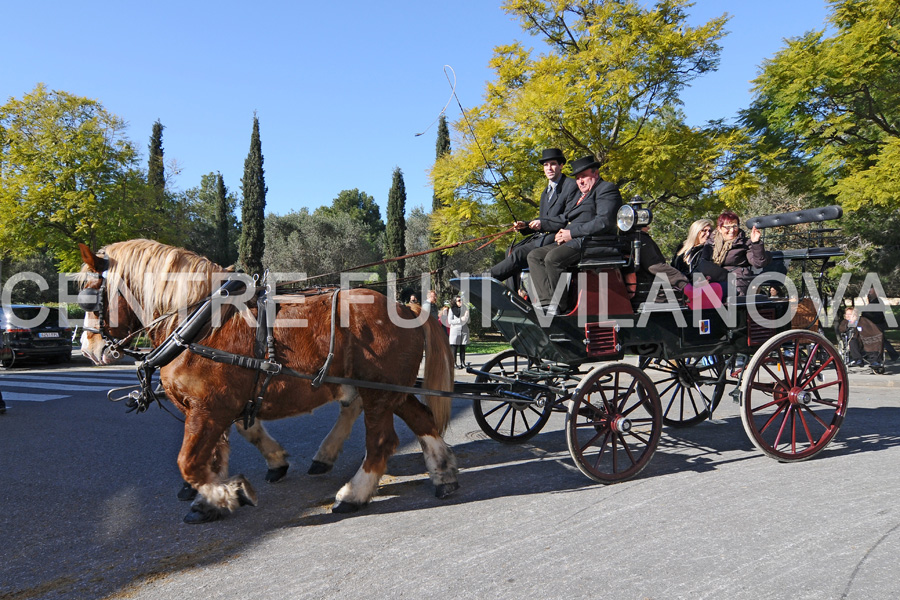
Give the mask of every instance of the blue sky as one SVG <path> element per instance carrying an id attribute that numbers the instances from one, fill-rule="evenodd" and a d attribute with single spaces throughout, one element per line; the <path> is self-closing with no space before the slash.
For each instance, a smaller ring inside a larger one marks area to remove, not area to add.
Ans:
<path id="1" fill-rule="evenodd" d="M 384 213 L 394 167 L 403 169 L 408 207 L 430 207 L 432 194 L 427 173 L 434 159 L 437 116 L 451 95 L 443 65 L 451 65 L 457 75 L 457 94 L 465 109 L 480 104 L 485 82 L 493 77 L 487 66 L 494 47 L 517 39 L 539 50 L 540 41 L 527 35 L 499 6 L 499 0 L 394 1 L 295 2 L 154 2 L 66 1 L 14 2 L 4 1 L 4 57 L 0 62 L 0 102 L 29 93 L 37 83 L 96 100 L 129 123 L 128 134 L 145 156 L 153 123 L 159 118 L 164 125 L 165 160 L 176 160 L 181 171 L 172 183 L 179 191 L 199 185 L 201 175 L 220 170 L 229 189 L 238 193 L 255 111 L 259 118 L 267 187 L 267 212 L 282 213 L 329 204 L 341 190 L 358 188 L 374 197 Z M 693 25 L 727 12 L 731 16 L 719 71 L 701 79 L 682 94 L 690 124 L 731 117 L 749 104 L 751 83 L 763 61 L 784 46 L 783 40 L 825 26 L 826 0 L 698 0 L 690 12 Z M 451 122 L 460 116 L 455 100 L 446 111 Z"/>

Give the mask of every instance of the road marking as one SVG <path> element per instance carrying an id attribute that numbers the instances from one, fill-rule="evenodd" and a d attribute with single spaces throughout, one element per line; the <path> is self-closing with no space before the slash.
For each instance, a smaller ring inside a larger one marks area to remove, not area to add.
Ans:
<path id="1" fill-rule="evenodd" d="M 66 395 L 57 395 L 35 394 L 20 393 L 7 391 L 3 393 L 3 397 L 4 401 L 24 401 L 43 402 L 51 400 L 64 399 L 72 396 Z"/>
<path id="2" fill-rule="evenodd" d="M 98 374 L 94 377 L 92 373 L 81 371 L 51 373 L 41 372 L 6 374 L 0 375 L 0 390 L 5 401 L 21 401 L 42 402 L 70 398 L 73 392 L 99 392 L 105 394 L 112 389 L 139 385 L 137 378 L 129 373 L 123 372 Z M 45 393 L 30 393 L 23 390 L 36 389 Z"/>

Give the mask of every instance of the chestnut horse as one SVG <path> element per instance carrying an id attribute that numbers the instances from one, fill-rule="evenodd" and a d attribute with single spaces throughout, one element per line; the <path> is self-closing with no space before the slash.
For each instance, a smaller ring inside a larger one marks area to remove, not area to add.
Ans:
<path id="1" fill-rule="evenodd" d="M 442 326 L 429 315 L 422 325 L 410 326 L 419 310 L 390 302 L 383 294 L 365 289 L 339 290 L 337 313 L 333 315 L 332 294 L 320 294 L 279 302 L 273 329 L 275 360 L 287 369 L 309 375 L 320 371 L 332 351 L 327 376 L 354 381 L 316 385 L 308 379 L 276 374 L 266 388 L 256 418 L 270 421 L 305 413 L 336 399 L 342 403 L 341 417 L 318 451 L 313 467 L 319 472 L 329 469 L 360 410 L 364 413 L 366 456 L 358 472 L 338 491 L 332 512 L 352 512 L 367 504 L 375 493 L 387 462 L 399 443 L 392 419 L 396 413 L 418 437 L 437 497 L 447 497 L 458 488 L 456 458 L 441 436 L 450 420 L 450 398 L 428 394 L 425 406 L 409 392 L 378 389 L 365 384 L 413 387 L 424 351 L 425 360 L 423 388 L 450 392 L 453 386 L 452 355 Z M 96 254 L 81 244 L 84 263 L 80 277 L 83 288 L 102 300 L 86 317 L 81 351 L 96 364 L 110 364 L 116 360 L 111 344 L 146 326 L 152 345 L 159 346 L 189 314 L 188 308 L 210 297 L 227 275 L 225 269 L 192 252 L 147 240 L 133 240 L 111 244 Z M 185 416 L 185 434 L 177 461 L 184 481 L 198 492 L 184 521 L 198 523 L 215 520 L 246 504 L 256 504 L 256 493 L 243 475 L 228 477 L 228 430 L 243 414 L 248 402 L 259 394 L 262 375 L 256 370 L 213 361 L 186 350 L 160 369 L 160 382 L 168 398 Z M 225 305 L 216 319 L 199 334 L 196 343 L 239 356 L 252 357 L 257 340 L 256 307 Z M 283 449 L 260 428 L 266 440 L 256 444 L 267 459 L 285 464 Z"/>

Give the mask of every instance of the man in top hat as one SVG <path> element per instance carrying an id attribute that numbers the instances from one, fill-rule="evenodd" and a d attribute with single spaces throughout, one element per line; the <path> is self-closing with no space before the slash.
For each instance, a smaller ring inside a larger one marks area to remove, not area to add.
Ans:
<path id="1" fill-rule="evenodd" d="M 566 162 L 566 158 L 559 148 L 544 149 L 539 160 L 549 184 L 540 195 L 539 216 L 527 223 L 519 221 L 515 224 L 520 231 L 533 234 L 511 248 L 506 258 L 490 269 L 490 276 L 501 281 L 511 278 L 515 278 L 527 264 L 527 254 L 537 247 L 554 244 L 553 235 L 558 229 L 549 229 L 547 223 L 556 218 L 575 203 L 579 195 L 579 190 L 574 180 L 562 174 L 562 167 Z M 513 281 L 510 289 L 518 290 L 518 281 Z M 554 220 L 554 224 L 560 221 Z"/>
<path id="2" fill-rule="evenodd" d="M 595 235 L 612 235 L 616 233 L 616 214 L 623 202 L 617 185 L 600 179 L 598 168 L 601 164 L 592 156 L 587 156 L 572 162 L 572 172 L 581 193 L 577 200 L 560 215 L 541 221 L 542 228 L 557 231 L 554 237 L 555 243 L 538 248 L 529 253 L 527 260 L 537 303 L 545 308 L 549 314 L 563 314 L 569 310 L 564 297 L 560 299 L 558 306 L 552 306 L 552 298 L 562 275 L 570 265 L 575 264 L 580 258 L 585 237 Z"/>

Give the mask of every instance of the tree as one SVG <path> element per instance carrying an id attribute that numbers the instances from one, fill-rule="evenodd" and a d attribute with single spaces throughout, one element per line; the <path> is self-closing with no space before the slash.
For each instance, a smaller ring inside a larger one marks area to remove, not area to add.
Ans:
<path id="1" fill-rule="evenodd" d="M 267 190 L 265 185 L 258 117 L 254 114 L 250 148 L 244 167 L 244 176 L 241 181 L 243 197 L 242 204 L 242 224 L 239 248 L 239 262 L 247 273 L 261 275 L 263 271 L 262 262 L 265 245 L 264 231 L 265 227 L 265 197 Z"/>
<path id="2" fill-rule="evenodd" d="M 233 194 L 229 194 L 220 173 L 210 173 L 202 176 L 200 186 L 188 189 L 182 196 L 182 203 L 184 207 L 186 229 L 182 246 L 209 258 L 218 264 L 225 266 L 233 264 L 237 258 L 237 247 L 240 230 L 236 215 L 237 198 Z"/>
<path id="3" fill-rule="evenodd" d="M 270 214 L 265 221 L 266 246 L 265 251 L 265 263 L 273 272 L 290 273 L 303 273 L 308 276 L 331 275 L 313 280 L 315 284 L 340 284 L 340 273 L 360 265 L 375 262 L 382 257 L 367 240 L 368 233 L 364 224 L 347 213 L 330 213 L 317 210 L 312 214 L 305 208 L 300 211 L 281 216 Z M 377 276 L 373 271 L 373 277 L 377 280 Z"/>
<path id="4" fill-rule="evenodd" d="M 401 256 L 406 254 L 405 236 L 406 226 L 404 217 L 406 200 L 405 186 L 402 173 L 399 167 L 394 167 L 392 185 L 389 191 L 387 209 L 387 220 L 385 234 L 385 258 L 391 258 Z M 399 279 L 404 279 L 404 259 L 387 263 L 387 271 L 395 273 Z"/>
<path id="5" fill-rule="evenodd" d="M 356 188 L 341 191 L 330 206 L 323 206 L 316 209 L 316 213 L 327 215 L 345 214 L 362 225 L 370 242 L 375 243 L 379 237 L 385 230 L 385 225 L 381 218 L 380 210 L 373 197 Z"/>
<path id="6" fill-rule="evenodd" d="M 235 214 L 236 199 L 229 197 L 222 174 L 217 172 L 216 183 L 215 216 L 214 223 L 216 245 L 210 257 L 219 265 L 231 265 L 237 258 L 237 226 Z"/>
<path id="7" fill-rule="evenodd" d="M 445 270 L 446 261 L 443 252 L 434 252 L 429 255 L 428 265 L 432 274 L 433 286 L 439 298 L 444 296 L 449 287 L 449 279 Z M 436 143 L 436 160 L 439 160 L 451 152 L 451 141 L 446 116 L 442 113 L 439 119 Z M 444 206 L 441 196 L 436 191 L 433 195 L 432 208 L 433 214 L 437 214 Z M 434 246 L 439 246 L 439 237 L 429 223 L 430 237 Z"/>
<path id="8" fill-rule="evenodd" d="M 124 133 L 126 122 L 104 109 L 99 102 L 60 91 L 49 91 L 42 83 L 21 99 L 11 99 L 0 108 L 0 246 L 13 257 L 24 258 L 36 252 L 47 252 L 59 258 L 63 269 L 76 269 L 81 263 L 77 242 L 84 242 L 94 249 L 111 242 L 134 237 L 148 217 L 146 207 L 139 201 L 145 188 L 144 176 L 136 169 L 136 150 Z"/>
<path id="9" fill-rule="evenodd" d="M 164 152 L 162 144 L 163 125 L 158 119 L 153 125 L 149 148 L 149 153 L 147 179 L 148 185 L 151 191 L 156 197 L 156 202 L 158 206 L 162 206 L 165 193 L 165 187 Z"/>
<path id="10" fill-rule="evenodd" d="M 796 193 L 808 194 L 817 204 L 838 203 L 846 210 L 842 225 L 849 234 L 848 245 L 850 259 L 846 267 L 893 272 L 894 288 L 900 288 L 898 277 L 900 258 L 900 235 L 897 228 L 900 187 L 900 60 L 900 14 L 896 0 L 831 0 L 830 31 L 812 31 L 787 42 L 785 47 L 769 60 L 754 83 L 755 97 L 749 109 L 742 114 L 745 123 L 757 137 L 759 153 L 755 166 L 772 182 L 788 186 Z"/>
<path id="11" fill-rule="evenodd" d="M 717 68 L 726 17 L 719 17 L 697 27 L 687 25 L 687 0 L 662 0 L 649 8 L 634 0 L 574 0 L 567 2 L 532 0 L 506 0 L 502 8 L 520 20 L 524 30 L 545 42 L 545 52 L 535 56 L 519 43 L 497 47 L 491 62 L 496 78 L 487 84 L 484 103 L 468 111 L 454 126 L 464 137 L 462 145 L 438 160 L 432 172 L 436 192 L 445 205 L 434 220 L 443 243 L 494 231 L 515 219 L 530 219 L 536 212 L 540 190 L 545 184 L 537 162 L 542 148 L 559 147 L 571 157 L 593 155 L 601 162 L 601 176 L 618 184 L 626 198 L 639 193 L 653 205 L 693 205 L 700 213 L 716 202 L 733 202 L 754 192 L 757 178 L 736 159 L 749 147 L 746 133 L 717 121 L 700 128 L 685 125 L 678 93 L 694 79 Z"/>

